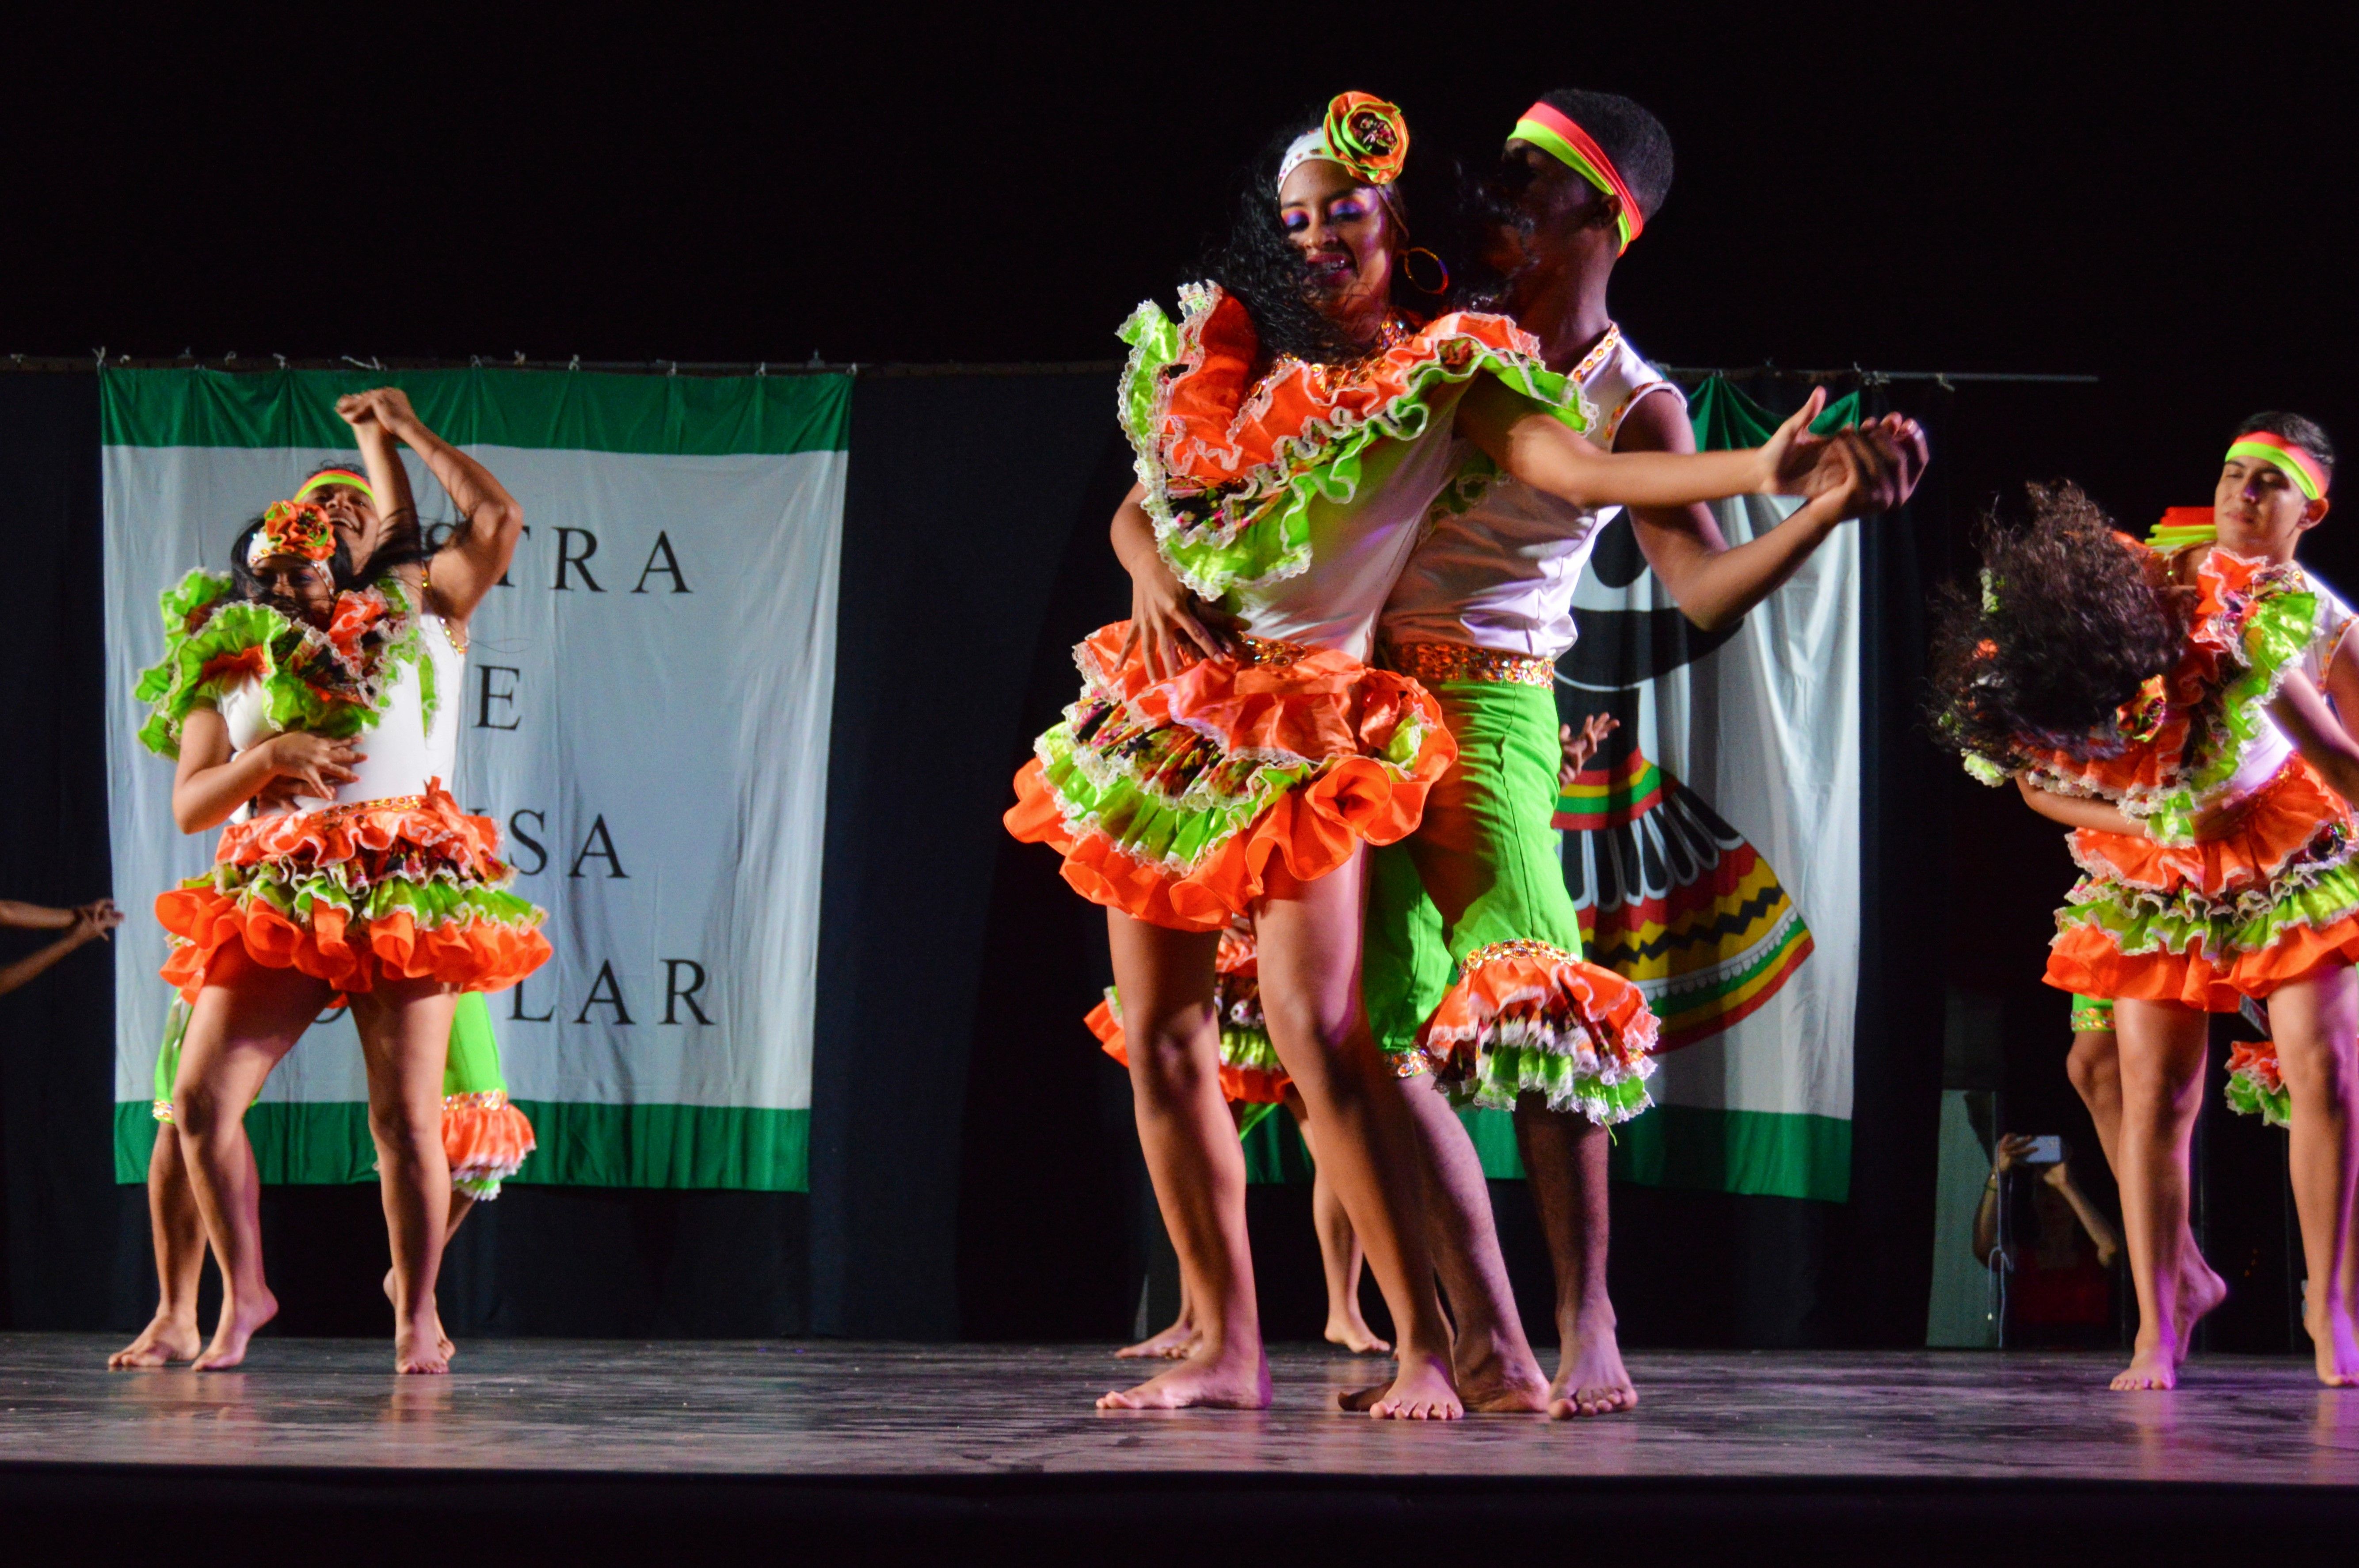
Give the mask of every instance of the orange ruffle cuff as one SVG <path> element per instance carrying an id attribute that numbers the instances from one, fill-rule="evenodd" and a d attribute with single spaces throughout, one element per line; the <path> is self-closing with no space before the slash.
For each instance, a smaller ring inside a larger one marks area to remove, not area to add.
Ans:
<path id="1" fill-rule="evenodd" d="M 1490 944 L 1469 954 L 1460 966 L 1460 976 L 1419 1033 L 1420 1049 L 1435 1065 L 1438 1082 L 1460 1103 L 1511 1110 L 1524 1093 L 1540 1093 L 1552 1110 L 1579 1110 L 1598 1125 L 1610 1125 L 1632 1119 L 1652 1104 L 1644 1082 L 1658 1069 L 1653 1052 L 1660 1027 L 1639 988 L 1617 974 L 1544 942 L 1519 940 Z"/>
<path id="2" fill-rule="evenodd" d="M 463 990 L 495 990 L 511 986 L 547 961 L 552 949 L 538 929 L 546 912 L 504 890 L 513 875 L 497 856 L 498 830 L 488 818 L 467 816 L 435 779 L 423 795 L 342 805 L 235 824 L 223 832 L 213 871 L 158 897 L 156 914 L 175 943 L 162 976 L 192 1002 L 222 950 L 235 941 L 259 964 L 311 974 L 342 994 L 371 990 L 378 979 L 438 979 Z"/>
<path id="3" fill-rule="evenodd" d="M 515 1174 L 537 1146 L 534 1129 L 526 1115 L 500 1090 L 445 1096 L 440 1130 L 453 1187 L 483 1201 L 495 1197 L 504 1180 Z"/>
<path id="4" fill-rule="evenodd" d="M 1426 795 L 1457 754 L 1436 702 L 1417 682 L 1332 652 L 1249 640 L 1242 654 L 1201 660 L 1175 677 L 1152 681 L 1138 651 L 1120 656 L 1127 622 L 1103 628 L 1075 651 L 1085 686 L 1061 722 L 1042 735 L 1015 784 L 1017 799 L 1003 820 L 1018 839 L 1049 844 L 1064 856 L 1064 878 L 1090 900 L 1169 929 L 1221 930 L 1285 882 L 1310 883 L 1343 865 L 1364 842 L 1381 845 L 1405 838 L 1420 822 Z"/>

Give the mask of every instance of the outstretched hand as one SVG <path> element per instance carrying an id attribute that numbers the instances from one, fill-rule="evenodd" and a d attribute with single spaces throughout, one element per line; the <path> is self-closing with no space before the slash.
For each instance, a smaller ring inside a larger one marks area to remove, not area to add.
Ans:
<path id="1" fill-rule="evenodd" d="M 80 941 L 87 941 L 93 938 L 106 940 L 112 931 L 124 923 L 125 915 L 111 898 L 103 898 L 76 908 L 73 933 Z"/>
<path id="2" fill-rule="evenodd" d="M 355 782 L 358 777 L 352 765 L 366 759 L 351 741 L 332 740 L 300 730 L 289 730 L 264 743 L 272 748 L 271 762 L 277 776 L 296 782 L 303 795 L 316 799 L 334 799 L 338 784 Z"/>
<path id="3" fill-rule="evenodd" d="M 1606 713 L 1593 713 L 1585 719 L 1581 731 L 1577 735 L 1569 724 L 1560 726 L 1560 764 L 1558 779 L 1560 791 L 1569 790 L 1604 741 L 1618 727 L 1619 719 Z"/>
<path id="4" fill-rule="evenodd" d="M 1764 465 L 1765 479 L 1760 488 L 1765 494 L 1806 494 L 1805 484 L 1821 466 L 1832 438 L 1811 435 L 1810 427 L 1824 409 L 1827 395 L 1824 387 L 1815 387 L 1797 412 L 1785 420 L 1757 451 Z"/>

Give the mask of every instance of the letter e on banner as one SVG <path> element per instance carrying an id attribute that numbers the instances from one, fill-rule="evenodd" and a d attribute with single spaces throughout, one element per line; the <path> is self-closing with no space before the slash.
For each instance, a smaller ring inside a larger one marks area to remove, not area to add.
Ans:
<path id="1" fill-rule="evenodd" d="M 494 704 L 501 704 L 504 714 L 516 708 L 516 687 L 512 683 L 495 683 L 495 676 L 514 677 L 520 681 L 521 672 L 519 668 L 485 664 L 477 665 L 479 701 L 475 728 L 516 731 L 520 726 L 520 718 L 511 718 L 506 723 L 497 722 L 493 719 Z"/>

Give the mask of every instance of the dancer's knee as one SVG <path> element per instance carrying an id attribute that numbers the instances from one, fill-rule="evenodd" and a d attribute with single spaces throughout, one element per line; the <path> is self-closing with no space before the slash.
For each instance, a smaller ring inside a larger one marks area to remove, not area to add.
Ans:
<path id="1" fill-rule="evenodd" d="M 430 1115 L 422 1108 L 403 1103 L 382 1107 L 372 1105 L 369 1113 L 370 1130 L 381 1154 L 407 1162 L 421 1159 L 429 1147 L 440 1144 L 440 1108 L 437 1105 Z"/>
<path id="2" fill-rule="evenodd" d="M 1201 1017 L 1177 1020 L 1139 1031 L 1125 1043 L 1133 1067 L 1134 1083 L 1144 1092 L 1158 1098 L 1182 1098 L 1196 1091 L 1207 1078 L 1218 1080 L 1219 1038 L 1215 1022 L 1209 1013 Z"/>
<path id="3" fill-rule="evenodd" d="M 2353 1042 L 2307 1029 L 2280 1029 L 2275 1041 L 2280 1071 L 2289 1091 L 2306 1099 L 2315 1099 L 2330 1104 L 2347 1103 L 2354 1087 Z"/>
<path id="4" fill-rule="evenodd" d="M 2118 1083 L 2118 1060 L 2116 1038 L 2109 1033 L 2083 1031 L 2076 1033 L 2065 1064 L 2068 1079 L 2084 1103 L 2093 1103 Z"/>
<path id="5" fill-rule="evenodd" d="M 234 1129 L 240 1119 L 240 1108 L 230 1108 L 224 1096 L 213 1086 L 200 1082 L 176 1089 L 173 1103 L 173 1119 L 179 1136 L 201 1144 L 213 1142 Z"/>

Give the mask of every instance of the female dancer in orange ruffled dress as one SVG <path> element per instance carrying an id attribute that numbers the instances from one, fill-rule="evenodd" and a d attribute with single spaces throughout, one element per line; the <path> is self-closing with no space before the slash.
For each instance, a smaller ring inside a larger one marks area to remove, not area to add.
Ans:
<path id="1" fill-rule="evenodd" d="M 467 618 L 505 569 L 521 531 L 521 510 L 488 473 L 424 428 L 399 391 L 381 388 L 339 404 L 360 435 L 388 540 L 372 542 L 373 587 L 332 597 L 322 567 L 339 549 L 326 510 L 310 500 L 277 503 L 242 542 L 245 569 L 289 587 L 288 613 L 262 602 L 228 606 L 196 621 L 221 591 L 199 574 L 166 604 L 190 625 L 141 690 L 158 708 L 142 739 L 178 760 L 173 814 L 185 832 L 226 822 L 281 778 L 296 783 L 296 798 L 233 821 L 223 832 L 213 871 L 158 898 L 158 915 L 176 942 L 164 973 L 191 1005 L 172 1107 L 201 1215 L 225 1282 L 222 1318 L 198 1368 L 236 1366 L 251 1336 L 277 1309 L 261 1271 L 255 1167 L 241 1119 L 270 1070 L 325 1007 L 349 999 L 363 1044 L 394 1265 L 397 1369 L 409 1373 L 448 1370 L 433 1292 L 451 1203 L 451 1171 L 442 1143 L 444 1067 L 458 994 L 512 986 L 549 956 L 538 908 L 508 892 L 494 824 L 461 812 L 444 787 L 455 760 L 458 684 Z M 421 451 L 469 520 L 453 543 L 426 559 L 394 440 Z"/>
<path id="2" fill-rule="evenodd" d="M 2130 1366 L 2113 1381 L 2117 1390 L 2173 1388 L 2183 1355 L 2189 1156 L 2212 1011 L 2234 1010 L 2241 997 L 2267 998 L 2293 1130 L 2293 1186 L 2311 1286 L 2305 1314 L 2322 1382 L 2359 1381 L 2349 1234 L 2359 1147 L 2353 1100 L 2359 1032 L 2359 883 L 2348 795 L 2359 792 L 2359 751 L 2299 667 L 2312 640 L 2318 605 L 2298 567 L 2212 548 L 2163 556 L 2116 533 L 2076 489 L 2036 488 L 2034 524 L 1991 537 L 1980 602 L 1960 601 L 1944 620 L 1937 663 L 1938 720 L 1986 783 L 2016 778 L 2034 809 L 2068 826 L 2082 877 L 2059 917 L 2046 979 L 2062 990 L 2114 1000 L 2121 1105 L 2114 1156 L 2141 1319 Z"/>

